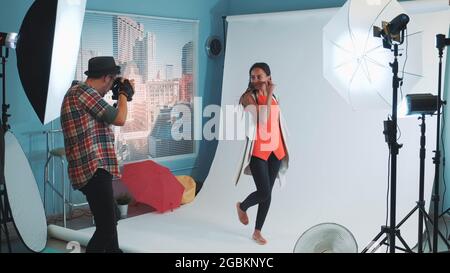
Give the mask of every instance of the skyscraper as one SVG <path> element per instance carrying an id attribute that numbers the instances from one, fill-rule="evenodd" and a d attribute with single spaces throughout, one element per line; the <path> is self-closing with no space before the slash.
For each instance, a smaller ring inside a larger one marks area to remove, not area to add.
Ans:
<path id="1" fill-rule="evenodd" d="M 143 77 L 143 81 L 145 82 L 156 79 L 156 53 L 155 55 L 156 49 L 156 39 L 155 34 L 151 33 L 152 32 L 147 32 L 145 38 L 136 41 L 133 54 L 134 61 L 137 65 L 141 74 Z"/>
<path id="2" fill-rule="evenodd" d="M 181 102 L 192 102 L 193 92 L 193 75 L 191 74 L 183 74 L 181 79 L 179 81 L 179 94 L 178 101 Z"/>
<path id="3" fill-rule="evenodd" d="M 170 64 L 166 64 L 165 68 L 166 80 L 172 80 L 174 77 L 174 65 Z"/>
<path id="4" fill-rule="evenodd" d="M 183 46 L 182 51 L 182 75 L 193 74 L 193 43 L 194 42 L 190 41 Z"/>
<path id="5" fill-rule="evenodd" d="M 134 56 L 133 52 L 136 41 L 143 40 L 144 34 L 144 25 L 135 21 L 128 17 L 122 16 L 113 16 L 113 53 L 115 57 L 119 64 L 123 64 L 132 61 Z"/>
<path id="6" fill-rule="evenodd" d="M 122 133 L 127 133 L 136 132 L 136 136 L 140 134 L 140 132 L 145 131 L 147 134 L 149 130 L 148 115 L 148 111 L 146 108 L 146 86 L 142 83 L 141 75 L 139 74 L 139 70 L 137 66 L 134 62 L 130 62 L 123 66 L 123 70 L 122 75 L 126 78 L 133 79 L 136 81 L 134 87 L 135 93 L 132 101 L 128 105 L 128 111 L 127 122 L 121 129 Z M 131 133 L 129 137 L 135 137 Z"/>
<path id="7" fill-rule="evenodd" d="M 194 63 L 193 54 L 193 43 L 194 42 L 190 41 L 183 46 L 182 51 L 182 61 L 181 59 L 182 67 L 182 73 L 180 81 L 180 89 L 178 101 L 182 102 L 191 102 L 193 95 L 193 61 Z"/>

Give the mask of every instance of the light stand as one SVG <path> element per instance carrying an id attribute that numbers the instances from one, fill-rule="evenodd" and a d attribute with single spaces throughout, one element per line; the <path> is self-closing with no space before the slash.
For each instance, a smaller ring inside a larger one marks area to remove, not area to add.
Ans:
<path id="1" fill-rule="evenodd" d="M 448 208 L 443 212 L 439 215 L 439 218 L 443 217 L 447 214 L 450 214 L 450 207 Z M 448 236 L 447 240 L 450 241 L 450 234 L 449 237 Z"/>
<path id="2" fill-rule="evenodd" d="M 416 206 L 400 221 L 396 228 L 400 228 L 401 225 L 406 222 L 409 217 L 413 215 L 416 210 L 419 210 L 418 225 L 418 253 L 423 253 L 423 232 L 424 228 L 423 223 L 427 220 L 431 223 L 433 223 L 432 219 L 426 211 L 425 206 L 424 194 L 425 158 L 426 152 L 425 145 L 426 141 L 425 134 L 426 128 L 425 121 L 425 117 L 426 113 L 422 112 L 420 117 L 418 118 L 422 120 L 420 127 L 421 127 L 420 148 L 420 162 L 419 185 L 419 199 Z M 445 238 L 442 233 L 438 232 L 442 239 L 443 239 L 449 248 L 450 246 L 445 240 Z M 430 238 L 427 227 L 424 227 L 427 231 L 428 236 L 427 237 L 429 245 L 430 247 Z M 429 114 L 436 112 L 434 110 Z M 430 95 L 431 97 L 435 96 Z"/>
<path id="3" fill-rule="evenodd" d="M 397 235 L 407 249 L 409 248 L 401 237 L 400 232 L 396 227 L 396 191 L 397 169 L 397 156 L 402 145 L 397 143 L 397 109 L 398 101 L 397 99 L 399 84 L 401 80 L 398 76 L 398 44 L 394 44 L 394 62 L 390 66 L 392 67 L 393 77 L 393 87 L 392 120 L 392 130 L 389 132 L 388 137 L 389 142 L 388 143 L 390 151 L 391 157 L 391 185 L 390 208 L 390 224 L 387 228 L 385 232 L 387 233 L 389 240 L 389 249 L 391 253 L 395 253 L 395 238 Z"/>
<path id="4" fill-rule="evenodd" d="M 380 239 L 382 235 L 386 233 L 386 237 L 378 244 L 377 249 L 388 240 L 389 252 L 394 254 L 396 248 L 409 252 L 413 252 L 412 251 L 400 234 L 399 226 L 396 226 L 396 195 L 397 161 L 397 156 L 402 145 L 397 143 L 397 104 L 398 106 L 397 95 L 399 86 L 402 79 L 398 77 L 398 44 L 395 42 L 393 51 L 394 53 L 394 62 L 389 64 L 391 65 L 393 74 L 393 85 L 392 120 L 384 121 L 385 129 L 384 133 L 390 150 L 391 162 L 390 166 L 391 170 L 390 179 L 391 190 L 390 201 L 390 222 L 389 226 L 382 226 L 380 232 L 376 235 L 372 241 L 361 253 L 365 253 Z M 396 247 L 395 242 L 396 236 L 400 240 L 405 249 Z M 402 37 L 404 34 L 404 29 L 402 32 Z"/>
<path id="5" fill-rule="evenodd" d="M 433 244 L 433 253 L 437 253 L 438 247 L 438 235 L 439 231 L 438 227 L 439 215 L 439 202 L 440 198 L 439 193 L 439 177 L 440 161 L 441 153 L 439 148 L 440 136 L 440 120 L 441 114 L 440 109 L 443 102 L 441 99 L 442 67 L 442 60 L 444 47 L 450 45 L 450 38 L 445 39 L 445 35 L 442 34 L 438 34 L 436 37 L 436 47 L 438 48 L 439 58 L 439 65 L 438 86 L 438 90 L 437 103 L 438 107 L 437 112 L 437 125 L 436 144 L 435 157 L 433 158 L 433 162 L 435 165 L 434 190 L 434 194 L 432 198 L 434 203 L 434 207 Z M 444 239 L 445 243 L 447 241 Z"/>
<path id="6" fill-rule="evenodd" d="M 10 116 L 7 112 L 9 106 L 6 102 L 6 62 L 9 54 L 9 50 L 6 46 L 5 51 L 5 55 L 3 46 L 0 46 L 1 70 L 0 76 L 2 79 L 2 125 L 1 140 L 4 147 L 4 135 L 9 128 L 8 121 L 8 117 Z M 7 225 L 8 222 L 12 221 L 11 211 L 7 195 L 5 184 L 0 183 L 0 232 L 0 240 L 3 231 L 5 233 L 8 250 L 11 253 L 11 247 L 8 228 Z M 1 156 L 2 170 L 4 170 L 5 156 L 3 149 Z M 2 252 L 1 249 L 1 243 L 0 246 L 0 252 Z M 1 175 L 4 176 L 3 172 Z"/>
<path id="7" fill-rule="evenodd" d="M 417 209 L 419 209 L 418 230 L 418 253 L 423 253 L 423 228 L 424 218 L 426 215 L 429 220 L 430 218 L 425 210 L 424 191 L 424 180 L 425 158 L 426 152 L 425 145 L 426 141 L 425 134 L 426 129 L 425 120 L 425 114 L 418 118 L 422 120 L 421 126 L 420 151 L 420 162 L 419 185 L 419 199 L 415 208 L 411 212 L 411 213 L 405 217 L 405 220 L 409 218 L 410 215 Z M 429 241 L 429 236 L 427 236 L 427 237 Z M 428 228 L 427 233 L 428 235 Z"/>
<path id="8" fill-rule="evenodd" d="M 390 169 L 391 169 L 390 178 L 391 191 L 390 200 L 390 221 L 389 226 L 382 226 L 380 231 L 369 244 L 363 249 L 362 253 L 366 253 L 381 237 L 382 235 L 386 233 L 386 237 L 380 242 L 375 250 L 377 249 L 388 240 L 389 252 L 394 254 L 396 248 L 409 252 L 413 252 L 412 251 L 400 234 L 399 226 L 396 225 L 396 203 L 397 169 L 397 156 L 402 145 L 397 143 L 397 110 L 398 100 L 397 98 L 399 85 L 402 79 L 398 77 L 398 45 L 403 43 L 405 35 L 406 26 L 409 21 L 409 17 L 405 14 L 400 14 L 388 23 L 383 21 L 383 28 L 374 27 L 374 36 L 379 37 L 383 36 L 383 47 L 390 49 L 394 54 L 394 62 L 389 64 L 391 65 L 393 76 L 392 85 L 393 89 L 392 100 L 392 120 L 384 121 L 385 130 L 384 133 L 389 147 L 391 160 Z M 404 249 L 396 247 L 395 242 L 396 236 L 404 246 Z"/>

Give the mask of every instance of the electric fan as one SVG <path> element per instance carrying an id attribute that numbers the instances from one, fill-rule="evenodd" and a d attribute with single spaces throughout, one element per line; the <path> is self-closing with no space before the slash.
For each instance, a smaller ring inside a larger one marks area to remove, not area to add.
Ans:
<path id="1" fill-rule="evenodd" d="M 343 226 L 335 223 L 321 223 L 310 228 L 303 233 L 296 242 L 293 252 L 296 253 L 354 253 L 358 252 L 357 242 L 351 232 Z"/>

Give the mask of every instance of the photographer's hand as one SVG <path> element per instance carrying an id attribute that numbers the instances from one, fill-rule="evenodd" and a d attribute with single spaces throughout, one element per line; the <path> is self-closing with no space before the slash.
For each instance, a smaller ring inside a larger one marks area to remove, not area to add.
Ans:
<path id="1" fill-rule="evenodd" d="M 122 94 L 126 96 L 127 97 L 127 101 L 132 101 L 132 98 L 134 94 L 134 82 L 132 79 L 131 83 L 128 79 L 124 79 L 121 83 L 119 94 Z"/>
<path id="2" fill-rule="evenodd" d="M 134 80 L 129 81 L 128 79 L 118 78 L 115 83 L 113 91 L 113 98 L 115 97 L 117 100 L 117 110 L 118 110 L 116 118 L 112 124 L 117 126 L 121 126 L 125 125 L 126 120 L 127 116 L 127 101 L 131 101 L 134 94 Z"/>

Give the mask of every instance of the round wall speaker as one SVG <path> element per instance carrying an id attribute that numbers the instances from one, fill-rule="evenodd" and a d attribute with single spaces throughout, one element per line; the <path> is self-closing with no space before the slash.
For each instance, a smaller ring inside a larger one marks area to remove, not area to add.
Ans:
<path id="1" fill-rule="evenodd" d="M 208 38 L 206 42 L 206 50 L 209 57 L 216 57 L 220 55 L 222 51 L 222 43 L 219 38 L 218 36 L 212 36 Z"/>

